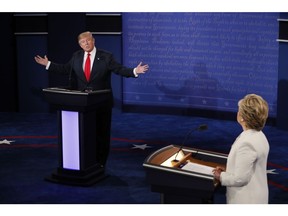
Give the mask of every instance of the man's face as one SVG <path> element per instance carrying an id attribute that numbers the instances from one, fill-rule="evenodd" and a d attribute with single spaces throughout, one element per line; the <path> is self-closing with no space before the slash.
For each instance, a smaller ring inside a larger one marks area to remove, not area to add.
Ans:
<path id="1" fill-rule="evenodd" d="M 95 40 L 94 37 L 89 36 L 85 36 L 83 37 L 79 40 L 79 44 L 82 49 L 87 52 L 91 52 L 93 49 L 95 44 Z"/>

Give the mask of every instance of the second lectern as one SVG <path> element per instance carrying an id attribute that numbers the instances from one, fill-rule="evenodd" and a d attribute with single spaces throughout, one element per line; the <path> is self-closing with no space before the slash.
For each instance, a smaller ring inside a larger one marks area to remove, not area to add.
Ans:
<path id="1" fill-rule="evenodd" d="M 151 191 L 160 193 L 161 197 L 161 203 L 166 204 L 213 204 L 213 195 L 217 187 L 221 184 L 215 181 L 213 175 L 212 170 L 217 166 L 221 166 L 225 167 L 227 155 L 218 153 L 184 147 L 170 145 L 156 151 L 146 158 L 143 165 L 146 171 L 146 176 L 148 181 L 151 185 Z"/>
<path id="2" fill-rule="evenodd" d="M 46 180 L 54 182 L 72 185 L 87 186 L 94 184 L 105 177 L 105 169 L 98 164 L 96 155 L 97 147 L 96 121 L 95 112 L 97 107 L 109 102 L 111 95 L 111 90 L 105 90 L 84 92 L 71 90 L 64 88 L 45 88 L 43 90 L 45 97 L 48 102 L 56 107 L 57 111 L 59 132 L 58 136 L 59 152 L 59 166 L 56 171 L 46 178 Z"/>

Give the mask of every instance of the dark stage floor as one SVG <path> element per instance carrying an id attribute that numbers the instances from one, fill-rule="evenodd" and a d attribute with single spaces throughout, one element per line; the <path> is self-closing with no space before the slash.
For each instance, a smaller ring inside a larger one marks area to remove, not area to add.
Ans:
<path id="1" fill-rule="evenodd" d="M 143 163 L 147 156 L 159 149 L 172 144 L 181 145 L 187 132 L 191 129 L 203 124 L 208 124 L 208 130 L 194 132 L 186 142 L 185 146 L 223 153 L 228 153 L 231 145 L 242 129 L 236 121 L 227 121 L 187 116 L 160 115 L 114 112 L 112 121 L 111 151 L 106 170 L 108 177 L 102 181 L 90 187 L 78 187 L 51 183 L 43 179 L 49 175 L 58 167 L 57 126 L 56 114 L 42 114 L 0 113 L 0 203 L 5 204 L 129 204 L 161 204 L 160 194 L 151 192 L 150 187 L 145 178 L 145 171 L 143 167 Z M 288 204 L 288 147 L 288 132 L 279 130 L 271 126 L 267 126 L 264 130 L 270 143 L 270 152 L 267 170 L 268 174 L 270 195 L 270 204 Z M 224 189 L 215 195 L 214 203 L 219 204 L 225 204 Z M 146 144 L 146 148 L 142 148 Z"/>

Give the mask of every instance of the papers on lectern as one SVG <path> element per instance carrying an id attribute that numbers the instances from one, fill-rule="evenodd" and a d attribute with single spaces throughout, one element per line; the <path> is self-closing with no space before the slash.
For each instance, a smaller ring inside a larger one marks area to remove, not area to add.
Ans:
<path id="1" fill-rule="evenodd" d="M 212 172 L 214 168 L 209 166 L 204 165 L 191 162 L 189 162 L 183 166 L 182 169 L 185 170 L 199 173 L 203 174 L 212 175 L 214 174 Z"/>

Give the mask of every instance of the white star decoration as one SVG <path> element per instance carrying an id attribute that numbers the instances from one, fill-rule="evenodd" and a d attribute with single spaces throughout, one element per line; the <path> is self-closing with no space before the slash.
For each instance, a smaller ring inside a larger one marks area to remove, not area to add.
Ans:
<path id="1" fill-rule="evenodd" d="M 12 143 L 10 142 L 14 142 L 16 141 L 8 141 L 7 139 L 3 139 L 5 140 L 0 141 L 0 144 L 6 144 L 10 145 Z"/>
<path id="2" fill-rule="evenodd" d="M 151 148 L 153 147 L 146 145 L 148 144 L 136 145 L 138 144 L 133 144 L 132 150 L 133 149 L 140 149 L 145 150 L 147 148 Z"/>
<path id="3" fill-rule="evenodd" d="M 274 171 L 277 169 L 270 169 L 272 170 L 267 170 L 267 174 L 278 174 L 278 173 Z"/>

